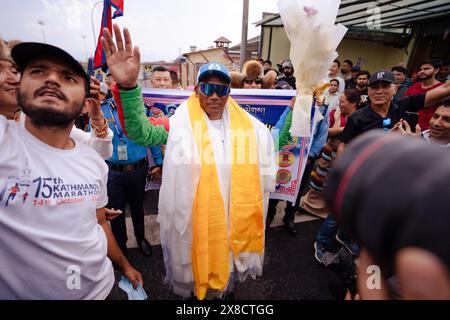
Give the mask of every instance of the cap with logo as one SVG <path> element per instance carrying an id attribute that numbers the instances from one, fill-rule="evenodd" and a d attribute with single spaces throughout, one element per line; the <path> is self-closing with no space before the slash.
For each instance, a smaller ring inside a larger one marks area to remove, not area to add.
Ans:
<path id="1" fill-rule="evenodd" d="M 209 63 L 204 65 L 199 69 L 199 73 L 197 81 L 201 82 L 206 76 L 213 75 L 217 76 L 225 80 L 227 84 L 231 84 L 231 79 L 230 74 L 227 68 L 223 65 L 219 63 L 215 62 L 211 62 Z"/>
<path id="2" fill-rule="evenodd" d="M 395 79 L 393 73 L 389 71 L 385 70 L 381 70 L 372 74 L 369 80 L 368 86 L 370 86 L 378 82 L 384 82 L 395 83 Z"/>

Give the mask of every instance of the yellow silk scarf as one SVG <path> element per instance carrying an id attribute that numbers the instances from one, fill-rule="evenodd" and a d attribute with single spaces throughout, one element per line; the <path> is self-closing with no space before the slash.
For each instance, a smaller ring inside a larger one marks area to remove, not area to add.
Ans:
<path id="1" fill-rule="evenodd" d="M 262 255 L 264 248 L 263 201 L 261 189 L 257 150 L 256 134 L 251 120 L 244 110 L 231 98 L 228 99 L 231 132 L 230 143 L 232 154 L 231 193 L 230 197 L 229 226 L 228 226 L 224 202 L 221 192 L 217 170 L 214 159 L 214 154 L 206 120 L 206 114 L 201 107 L 195 92 L 188 100 L 190 119 L 195 141 L 198 148 L 201 160 L 201 173 L 193 204 L 192 215 L 193 238 L 192 249 L 192 264 L 197 298 L 201 300 L 205 297 L 208 288 L 222 291 L 226 288 L 229 277 L 229 255 L 230 249 L 235 257 L 242 252 L 254 252 Z"/>

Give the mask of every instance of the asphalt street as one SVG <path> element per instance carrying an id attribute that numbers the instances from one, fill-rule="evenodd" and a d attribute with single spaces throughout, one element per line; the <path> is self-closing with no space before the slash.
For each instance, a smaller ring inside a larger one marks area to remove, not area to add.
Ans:
<path id="1" fill-rule="evenodd" d="M 266 248 L 263 275 L 255 280 L 249 278 L 243 283 L 236 284 L 234 292 L 237 299 L 250 300 L 326 300 L 334 299 L 328 288 L 328 283 L 338 277 L 335 273 L 317 262 L 314 257 L 314 251 L 313 246 L 314 238 L 321 224 L 321 220 L 310 217 L 297 216 L 295 225 L 297 232 L 296 236 L 289 234 L 281 222 L 283 208 L 279 208 L 277 216 L 271 226 L 266 232 Z M 157 192 L 149 191 L 146 196 L 145 207 L 146 217 L 147 237 L 152 244 L 153 252 L 151 257 L 144 257 L 133 242 L 132 230 L 129 230 L 128 257 L 133 266 L 143 274 L 145 290 L 151 300 L 168 300 L 179 299 L 164 282 L 164 268 L 162 250 L 159 244 L 159 231 L 156 222 L 157 204 Z M 126 295 L 122 292 L 115 298 L 120 299 L 126 299 Z M 130 218 L 127 218 L 127 227 L 132 229 Z"/>

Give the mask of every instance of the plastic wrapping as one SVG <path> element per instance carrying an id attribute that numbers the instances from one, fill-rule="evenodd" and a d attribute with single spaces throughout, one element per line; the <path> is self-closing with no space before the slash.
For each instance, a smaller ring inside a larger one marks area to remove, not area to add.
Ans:
<path id="1" fill-rule="evenodd" d="M 316 87 L 323 85 L 331 64 L 338 55 L 336 49 L 347 31 L 346 27 L 340 24 L 335 25 L 336 18 L 341 0 L 278 0 L 278 7 L 287 35 L 291 43 L 290 57 L 294 67 L 297 89 L 297 98 L 293 113 L 292 124 L 290 132 L 293 136 L 310 137 L 311 106 L 313 102 L 313 92 Z"/>

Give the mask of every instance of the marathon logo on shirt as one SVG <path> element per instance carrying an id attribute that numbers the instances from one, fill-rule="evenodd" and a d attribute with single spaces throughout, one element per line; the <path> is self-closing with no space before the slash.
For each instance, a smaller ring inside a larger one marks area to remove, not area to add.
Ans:
<path id="1" fill-rule="evenodd" d="M 0 203 L 7 207 L 13 204 L 25 204 L 28 200 L 35 206 L 74 204 L 81 203 L 85 201 L 97 201 L 100 193 L 100 184 L 94 184 L 90 183 L 84 184 L 66 184 L 61 177 L 54 178 L 52 177 L 38 177 L 31 180 L 31 171 L 25 168 L 19 176 L 11 176 L 3 182 L 0 178 Z"/>

